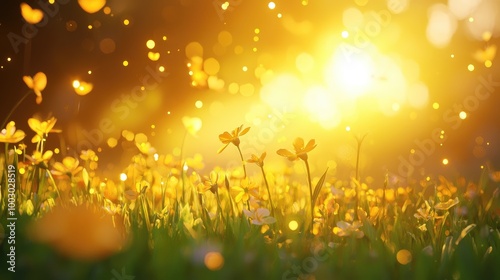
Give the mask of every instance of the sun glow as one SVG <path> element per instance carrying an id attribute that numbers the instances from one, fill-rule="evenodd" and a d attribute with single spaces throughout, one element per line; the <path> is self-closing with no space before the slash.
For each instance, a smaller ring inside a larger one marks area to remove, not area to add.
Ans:
<path id="1" fill-rule="evenodd" d="M 339 47 L 329 62 L 325 69 L 324 74 L 325 81 L 330 88 L 335 90 L 340 91 L 348 96 L 355 97 L 361 96 L 367 92 L 372 84 L 374 68 L 372 59 L 367 53 L 363 52 L 351 53 L 340 47 Z"/>

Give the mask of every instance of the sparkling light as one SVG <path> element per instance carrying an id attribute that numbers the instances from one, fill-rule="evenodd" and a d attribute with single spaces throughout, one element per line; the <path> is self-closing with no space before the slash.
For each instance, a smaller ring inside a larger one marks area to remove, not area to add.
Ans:
<path id="1" fill-rule="evenodd" d="M 459 118 L 463 120 L 467 118 L 467 113 L 465 111 L 461 111 L 459 114 Z"/>

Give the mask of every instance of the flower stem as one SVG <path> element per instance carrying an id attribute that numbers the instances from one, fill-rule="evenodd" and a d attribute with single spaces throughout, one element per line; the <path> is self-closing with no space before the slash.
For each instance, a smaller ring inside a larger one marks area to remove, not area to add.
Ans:
<path id="1" fill-rule="evenodd" d="M 310 204 L 311 210 L 311 222 L 310 229 L 312 230 L 314 222 L 314 206 L 312 196 L 312 184 L 310 172 L 310 168 L 307 160 L 304 160 L 308 177 L 308 183 L 310 195 L 310 200 L 311 200 Z"/>
<path id="2" fill-rule="evenodd" d="M 246 178 L 247 177 L 246 168 L 245 162 L 240 148 L 241 147 L 237 146 L 238 151 L 240 155 L 241 161 L 242 159 L 242 163 L 244 174 L 244 178 Z"/>
<path id="3" fill-rule="evenodd" d="M 271 214 L 274 218 L 275 216 L 274 211 L 274 207 L 271 195 L 269 186 L 264 169 L 262 166 L 261 169 L 263 177 L 267 190 L 269 198 L 271 209 Z"/>
<path id="4" fill-rule="evenodd" d="M 184 167 L 184 162 L 183 158 L 184 146 L 186 138 L 188 131 L 186 130 L 183 137 L 181 147 L 180 157 L 181 171 L 182 192 L 181 198 L 181 202 L 184 203 L 185 199 L 185 183 L 184 172 L 185 174 Z"/>
<path id="5" fill-rule="evenodd" d="M 24 100 L 25 99 L 31 94 L 31 90 L 28 90 L 22 98 L 13 106 L 11 110 L 7 116 L 4 120 L 0 128 L 4 128 L 4 127 L 13 113 L 19 106 Z"/>

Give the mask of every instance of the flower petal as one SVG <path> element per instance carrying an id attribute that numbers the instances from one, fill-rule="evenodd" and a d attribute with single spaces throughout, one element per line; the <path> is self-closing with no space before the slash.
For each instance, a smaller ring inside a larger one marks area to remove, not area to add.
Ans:
<path id="1" fill-rule="evenodd" d="M 304 141 L 301 137 L 298 137 L 294 140 L 293 144 L 294 148 L 297 153 L 301 151 L 304 147 Z"/>
<path id="2" fill-rule="evenodd" d="M 239 136 L 243 136 L 243 135 L 247 134 L 250 129 L 250 127 L 248 127 L 244 129 L 239 133 Z"/>
<path id="3" fill-rule="evenodd" d="M 297 159 L 297 156 L 293 153 L 285 149 L 279 149 L 277 152 L 278 155 L 286 157 L 290 160 L 293 161 Z"/>

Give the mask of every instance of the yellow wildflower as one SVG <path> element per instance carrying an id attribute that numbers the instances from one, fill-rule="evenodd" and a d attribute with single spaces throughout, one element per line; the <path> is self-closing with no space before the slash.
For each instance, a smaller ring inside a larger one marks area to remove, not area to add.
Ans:
<path id="1" fill-rule="evenodd" d="M 240 185 L 231 187 L 231 193 L 234 197 L 235 202 L 237 202 L 237 203 L 241 201 L 246 202 L 250 199 L 250 196 L 257 197 L 258 197 L 259 193 L 258 187 L 253 183 L 251 182 L 246 178 L 240 181 Z"/>
<path id="2" fill-rule="evenodd" d="M 26 155 L 26 158 L 29 158 L 27 159 L 33 163 L 31 164 L 37 165 L 43 162 L 43 163 L 47 163 L 51 158 L 53 156 L 53 152 L 50 150 L 48 150 L 43 153 L 43 154 L 39 151 L 35 151 L 32 156 Z"/>
<path id="3" fill-rule="evenodd" d="M 433 207 L 437 210 L 441 210 L 445 211 L 450 209 L 452 207 L 458 204 L 459 202 L 459 201 L 458 197 L 455 197 L 455 199 L 451 199 L 451 197 L 448 201 L 444 202 L 440 202 L 438 203 Z"/>
<path id="4" fill-rule="evenodd" d="M 0 142 L 5 143 L 16 143 L 24 139 L 25 135 L 24 131 L 20 130 L 16 130 L 15 123 L 14 121 L 10 121 L 6 126 L 6 128 L 2 129 L 1 133 L 0 134 Z"/>
<path id="5" fill-rule="evenodd" d="M 42 72 L 37 72 L 33 77 L 27 76 L 23 76 L 23 80 L 28 87 L 28 88 L 32 89 L 36 96 L 36 103 L 39 104 L 42 102 L 42 93 L 41 93 L 45 88 L 47 84 L 47 79 L 46 75 Z"/>
<path id="6" fill-rule="evenodd" d="M 295 152 L 295 153 L 288 151 L 290 150 L 283 149 L 279 149 L 276 154 L 286 157 L 291 161 L 294 161 L 300 158 L 301 159 L 305 161 L 308 159 L 307 153 L 311 151 L 317 146 L 314 139 L 310 140 L 304 147 L 304 140 L 299 137 L 294 140 L 293 144 Z"/>
<path id="7" fill-rule="evenodd" d="M 254 163 L 260 167 L 263 167 L 264 164 L 264 160 L 266 156 L 266 152 L 263 152 L 259 158 L 256 154 L 252 154 L 250 159 L 246 161 L 249 163 Z"/>
<path id="8" fill-rule="evenodd" d="M 32 118 L 28 119 L 28 124 L 30 127 L 36 134 L 32 139 L 32 143 L 36 143 L 39 142 L 50 133 L 59 133 L 62 131 L 57 129 L 53 129 L 53 128 L 57 121 L 58 120 L 54 117 L 51 118 L 45 121 L 41 121 L 35 118 Z"/>
<path id="9" fill-rule="evenodd" d="M 257 225 L 271 224 L 276 222 L 276 218 L 269 216 L 270 212 L 268 209 L 264 208 L 258 208 L 252 211 L 245 209 L 243 209 L 244 214 L 251 219 L 251 223 Z"/>
<path id="10" fill-rule="evenodd" d="M 351 224 L 347 222 L 343 221 L 339 221 L 338 223 L 337 221 L 337 227 L 334 227 L 333 232 L 334 233 L 341 237 L 346 236 L 350 236 L 352 235 L 356 237 L 356 238 L 360 238 L 364 237 L 364 232 L 359 229 L 362 225 L 363 224 L 359 221 L 355 221 Z"/>
<path id="11" fill-rule="evenodd" d="M 54 163 L 53 167 L 54 169 L 50 172 L 54 175 L 59 176 L 67 175 L 71 177 L 74 176 L 84 169 L 81 165 L 80 167 L 78 159 L 69 156 L 64 158 L 62 162 L 58 162 Z"/>
<path id="12" fill-rule="evenodd" d="M 217 153 L 221 153 L 230 143 L 232 143 L 236 146 L 239 147 L 240 141 L 239 137 L 245 135 L 250 129 L 250 127 L 243 129 L 243 125 L 234 129 L 231 133 L 227 132 L 227 131 L 219 135 L 219 138 L 222 143 L 226 145 L 219 149 Z"/>

